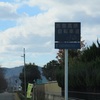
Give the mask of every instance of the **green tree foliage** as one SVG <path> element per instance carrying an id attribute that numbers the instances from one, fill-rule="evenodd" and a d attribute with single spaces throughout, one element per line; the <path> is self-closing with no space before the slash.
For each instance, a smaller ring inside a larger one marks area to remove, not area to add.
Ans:
<path id="1" fill-rule="evenodd" d="M 96 92 L 98 91 L 100 92 L 99 88 L 100 90 L 100 58 L 98 58 L 94 61 L 88 62 L 84 62 L 74 61 L 73 65 L 69 67 L 69 90 L 80 91 Z"/>
<path id="2" fill-rule="evenodd" d="M 64 49 L 59 49 L 59 50 L 56 57 L 60 65 L 60 68 L 61 66 L 64 70 L 65 61 L 64 63 L 65 59 L 65 55 L 64 57 L 65 54 Z"/>
<path id="3" fill-rule="evenodd" d="M 100 57 L 100 44 L 97 39 L 97 46 L 94 42 L 92 45 L 93 46 L 88 47 L 84 50 L 82 54 L 81 59 L 83 62 L 89 62 L 93 60 L 96 60 L 96 58 Z"/>
<path id="4" fill-rule="evenodd" d="M 57 72 L 57 80 L 58 84 L 62 89 L 62 96 L 64 96 L 64 92 L 65 84 L 64 85 L 65 82 L 64 78 L 65 80 L 64 76 L 65 78 L 65 71 L 64 73 L 65 69 L 64 71 L 65 67 L 65 51 L 62 49 L 60 49 L 57 54 L 57 57 L 55 58 L 57 58 L 60 65 Z M 72 64 L 74 59 L 79 59 L 80 55 L 80 51 L 78 50 L 70 50 L 68 51 L 69 55 L 69 64 L 71 65 Z"/>
<path id="5" fill-rule="evenodd" d="M 85 48 L 84 45 L 81 47 L 84 47 L 84 49 L 78 50 L 71 50 L 67 51 L 69 52 L 69 58 L 68 56 L 69 61 L 68 62 L 69 66 L 68 67 L 69 71 L 68 76 L 69 80 L 68 78 L 69 86 L 69 90 L 80 91 L 97 92 L 99 91 L 100 93 L 100 44 L 98 40 L 97 39 L 97 43 L 94 43 L 90 46 Z M 62 50 L 60 49 L 57 54 L 57 58 L 56 56 L 59 65 L 58 65 L 56 72 L 56 76 L 58 77 L 56 77 L 58 84 L 62 89 L 62 95 L 64 95 L 64 73 L 65 59 L 64 54 L 65 54 L 64 50 Z M 48 70 L 52 69 L 50 68 L 52 67 L 48 64 L 49 66 L 47 71 L 47 64 L 45 67 L 46 74 L 48 75 L 48 79 L 49 78 L 51 73 L 53 72 Z M 83 42 L 82 44 L 84 44 Z"/>
<path id="6" fill-rule="evenodd" d="M 99 91 L 100 93 L 100 44 L 97 39 L 97 45 L 94 43 L 90 46 L 86 48 L 82 51 L 80 52 L 82 52 L 80 56 L 80 59 L 79 60 L 75 59 L 73 59 L 69 65 L 69 90 L 82 91 L 94 92 L 98 92 Z"/>
<path id="7" fill-rule="evenodd" d="M 4 76 L 4 71 L 1 67 L 0 70 L 0 92 L 5 91 L 3 90 L 7 89 L 7 82 Z"/>
<path id="8" fill-rule="evenodd" d="M 65 88 L 64 90 L 65 86 L 65 83 L 64 78 L 65 80 L 64 73 L 64 68 L 61 67 L 63 66 L 59 66 L 57 72 L 57 76 L 56 74 L 57 78 L 58 86 L 61 87 L 62 91 L 62 96 L 64 96 L 64 92 Z"/>
<path id="9" fill-rule="evenodd" d="M 57 76 L 56 74 L 57 78 L 58 86 L 61 87 L 62 91 L 62 96 L 64 96 L 64 89 L 65 85 L 64 82 L 65 84 L 64 77 L 64 71 L 65 59 L 65 55 L 64 57 L 65 53 L 63 49 L 59 49 L 59 50 L 56 57 L 58 61 L 59 64 L 57 72 Z"/>
<path id="10" fill-rule="evenodd" d="M 27 64 L 25 65 L 26 77 L 26 83 L 28 86 L 28 83 L 33 83 L 35 81 L 36 83 L 37 79 L 41 79 L 40 73 L 38 69 L 38 66 L 34 64 L 29 63 L 31 64 Z M 20 72 L 20 76 L 19 77 L 22 82 L 22 85 L 21 83 L 23 91 L 24 89 L 24 67 L 21 74 Z"/>
<path id="11" fill-rule="evenodd" d="M 47 79 L 50 80 L 55 81 L 56 79 L 56 75 L 59 64 L 56 60 L 53 60 L 49 62 L 45 65 L 44 66 L 42 69 L 43 71 L 44 77 L 45 75 Z"/>

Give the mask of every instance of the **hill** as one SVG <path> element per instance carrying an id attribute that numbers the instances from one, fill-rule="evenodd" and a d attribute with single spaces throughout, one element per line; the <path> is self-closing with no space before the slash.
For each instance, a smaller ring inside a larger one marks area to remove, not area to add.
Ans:
<path id="1" fill-rule="evenodd" d="M 19 76 L 22 71 L 23 67 L 24 66 L 19 66 L 21 67 L 8 68 L 4 68 L 5 72 L 5 78 L 7 79 L 13 76 Z"/>
<path id="2" fill-rule="evenodd" d="M 18 88 L 21 84 L 21 82 L 19 78 L 20 73 L 22 72 L 23 66 L 18 66 L 20 67 L 8 68 L 4 68 L 5 76 L 6 79 L 8 83 L 8 87 L 12 90 L 12 87 L 14 90 L 18 89 Z M 42 78 L 41 83 L 46 83 L 49 81 L 44 77 L 46 76 L 43 76 L 42 72 L 43 74 L 42 69 L 41 67 L 38 67 L 39 70 L 41 75 L 41 80 Z"/>

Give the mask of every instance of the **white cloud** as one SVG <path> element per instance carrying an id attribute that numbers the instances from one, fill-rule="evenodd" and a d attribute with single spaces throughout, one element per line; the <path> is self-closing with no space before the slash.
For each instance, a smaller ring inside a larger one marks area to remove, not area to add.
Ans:
<path id="1" fill-rule="evenodd" d="M 98 0 L 92 1 L 88 0 L 84 2 L 83 0 L 78 1 L 76 0 L 69 0 L 71 1 L 66 0 L 60 1 L 62 0 L 35 0 L 37 1 L 31 0 L 16 0 L 17 4 L 13 4 L 0 2 L 0 10 L 4 11 L 0 13 L 1 17 L 0 18 L 3 19 L 15 19 L 17 23 L 16 22 L 16 26 L 0 32 L 0 44 L 1 48 L 0 52 L 4 54 L 5 53 L 9 53 L 9 55 L 17 55 L 17 53 L 21 54 L 23 46 L 24 47 L 25 47 L 29 57 L 32 58 L 33 55 L 38 54 L 38 55 L 36 58 L 40 57 L 39 55 L 45 55 L 48 53 L 50 53 L 50 55 L 55 55 L 54 44 L 54 23 L 57 21 L 67 21 L 65 22 L 80 21 L 82 24 L 82 39 L 86 40 L 86 42 L 93 41 L 94 41 L 98 38 L 100 38 L 100 28 L 99 30 L 100 24 L 99 16 L 100 18 L 100 6 L 99 8 L 100 1 Z M 30 6 L 37 6 L 42 10 L 44 10 L 43 14 L 41 11 L 39 14 L 29 17 L 31 16 L 23 15 L 18 15 L 16 10 L 25 4 L 26 6 L 26 4 Z M 16 64 L 16 61 L 13 62 Z"/>
<path id="2" fill-rule="evenodd" d="M 23 61 L 15 60 L 14 62 L 12 57 L 12 61 L 8 60 L 8 62 L 2 63 L 1 64 L 2 67 L 6 67 L 7 65 L 8 68 L 20 66 L 19 65 L 21 66 L 24 65 Z"/>
<path id="3" fill-rule="evenodd" d="M 15 19 L 21 17 L 16 13 L 16 9 L 18 8 L 18 5 L 17 4 L 13 4 L 6 2 L 8 3 L 4 2 L 0 2 L 0 19 L 11 19 L 9 20 Z"/>
<path id="4" fill-rule="evenodd" d="M 84 39 L 84 40 L 88 41 L 92 41 L 91 42 L 98 40 L 96 39 L 100 37 L 99 33 L 100 35 L 99 31 L 100 33 L 100 27 L 99 29 L 100 25 L 96 24 L 98 25 L 93 26 L 89 25 L 91 26 L 87 26 L 87 25 L 84 27 L 82 29 L 83 32 L 81 33 L 83 33 L 82 36 Z"/>

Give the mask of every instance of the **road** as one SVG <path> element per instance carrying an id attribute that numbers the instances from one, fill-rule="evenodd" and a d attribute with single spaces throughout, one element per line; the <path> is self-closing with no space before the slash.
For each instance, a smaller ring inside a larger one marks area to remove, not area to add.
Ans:
<path id="1" fill-rule="evenodd" d="M 5 93 L 0 93 L 0 100 L 14 100 L 14 94 L 13 93 L 3 92 Z"/>

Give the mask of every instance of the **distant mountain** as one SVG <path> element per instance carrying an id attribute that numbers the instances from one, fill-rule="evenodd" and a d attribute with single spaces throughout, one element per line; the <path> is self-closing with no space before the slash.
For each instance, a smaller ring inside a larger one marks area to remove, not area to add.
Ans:
<path id="1" fill-rule="evenodd" d="M 21 82 L 19 78 L 20 73 L 22 72 L 23 66 L 18 66 L 20 67 L 8 68 L 4 68 L 5 72 L 5 77 L 9 82 L 11 80 L 14 85 L 15 83 L 15 82 L 17 79 L 19 86 Z M 44 75 L 43 77 L 42 67 L 38 67 L 39 72 L 40 70 L 41 77 L 42 81 L 41 79 L 42 83 L 47 83 L 48 81 Z M 11 83 L 12 82 L 8 83 L 11 84 Z"/>
<path id="2" fill-rule="evenodd" d="M 18 76 L 18 78 L 21 72 L 22 72 L 23 66 L 19 66 L 21 67 L 8 68 L 4 68 L 5 72 L 5 78 L 7 79 L 13 76 Z"/>
<path id="3" fill-rule="evenodd" d="M 23 66 L 18 66 L 20 67 L 8 68 L 2 68 L 4 69 L 5 77 L 8 83 L 8 90 L 13 91 L 11 90 L 15 91 L 13 90 L 18 90 L 21 85 L 21 80 L 19 78 L 20 73 L 22 72 Z M 42 84 L 40 83 L 44 84 L 42 83 L 47 83 L 48 81 L 44 75 L 43 77 L 42 67 L 38 67 L 38 69 L 40 72 L 41 76 L 41 80 L 37 80 L 37 84 Z"/>
<path id="4" fill-rule="evenodd" d="M 8 88 L 6 88 L 10 91 L 14 90 L 12 91 L 17 90 L 18 90 L 21 85 L 21 80 L 19 78 L 20 73 L 22 72 L 23 66 L 19 66 L 21 67 L 8 68 L 3 68 L 4 70 L 5 75 L 5 79 L 6 79 L 8 84 Z"/>

